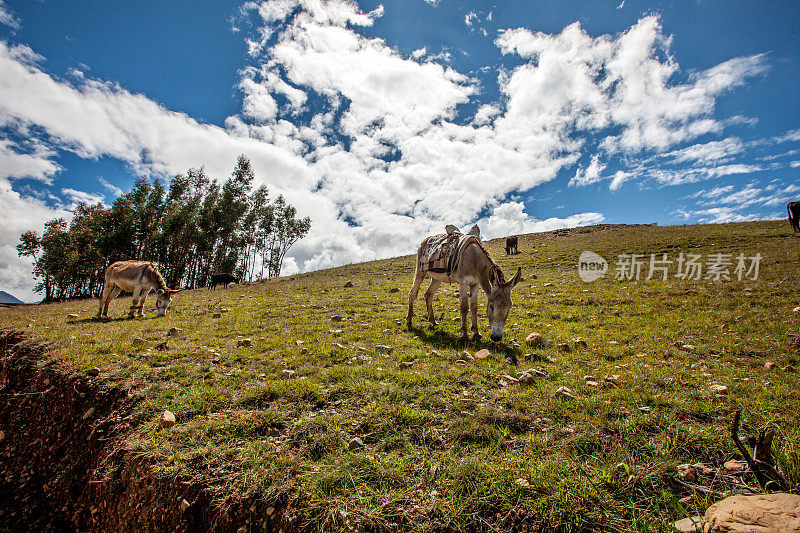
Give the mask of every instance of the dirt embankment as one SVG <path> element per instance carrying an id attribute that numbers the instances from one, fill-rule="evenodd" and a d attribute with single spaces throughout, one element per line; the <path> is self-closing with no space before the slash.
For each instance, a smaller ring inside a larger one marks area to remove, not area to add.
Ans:
<path id="1" fill-rule="evenodd" d="M 212 502 L 212 494 L 191 482 L 161 477 L 153 473 L 146 463 L 126 450 L 122 444 L 138 422 L 136 415 L 141 398 L 90 375 L 65 373 L 42 358 L 43 348 L 27 342 L 21 334 L 0 331 L 0 531 L 236 531 L 247 525 L 241 505 L 223 509 Z"/>

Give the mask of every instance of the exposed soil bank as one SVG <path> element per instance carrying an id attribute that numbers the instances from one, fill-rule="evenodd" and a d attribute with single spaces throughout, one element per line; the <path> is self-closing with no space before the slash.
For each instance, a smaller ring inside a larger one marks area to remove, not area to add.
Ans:
<path id="1" fill-rule="evenodd" d="M 243 526 L 250 531 L 242 503 L 225 509 L 213 503 L 210 491 L 192 483 L 157 476 L 143 460 L 137 458 L 123 448 L 124 441 L 137 425 L 136 408 L 142 398 L 86 374 L 66 374 L 42 357 L 44 348 L 26 341 L 21 334 L 0 331 L 0 531 L 236 531 Z"/>

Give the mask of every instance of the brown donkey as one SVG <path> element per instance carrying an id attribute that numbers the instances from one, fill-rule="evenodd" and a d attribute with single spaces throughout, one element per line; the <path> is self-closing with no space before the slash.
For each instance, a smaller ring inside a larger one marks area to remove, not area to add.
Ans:
<path id="1" fill-rule="evenodd" d="M 160 317 L 165 315 L 172 299 L 172 295 L 180 291 L 180 289 L 169 289 L 161 275 L 153 263 L 140 261 L 118 261 L 108 267 L 105 274 L 105 283 L 100 300 L 97 318 L 107 317 L 110 302 L 123 290 L 133 292 L 133 300 L 128 317 L 144 316 L 143 306 L 147 296 L 151 290 L 155 290 L 157 294 L 156 306 Z"/>
<path id="2" fill-rule="evenodd" d="M 491 328 L 491 340 L 495 342 L 502 340 L 503 330 L 512 304 L 511 291 L 522 280 L 521 267 L 510 280 L 506 282 L 502 270 L 493 260 L 477 238 L 471 237 L 465 240 L 458 251 L 457 261 L 451 273 L 426 271 L 422 253 L 432 236 L 428 237 L 423 241 L 418 250 L 413 284 L 409 297 L 407 325 L 410 329 L 413 315 L 413 305 L 426 274 L 432 277 L 431 283 L 425 294 L 428 321 L 433 325 L 436 325 L 432 304 L 433 297 L 442 282 L 458 283 L 459 287 L 462 341 L 467 339 L 467 314 L 471 309 L 471 322 L 475 340 L 481 339 L 477 323 L 477 289 L 479 284 L 487 296 L 487 315 Z"/>

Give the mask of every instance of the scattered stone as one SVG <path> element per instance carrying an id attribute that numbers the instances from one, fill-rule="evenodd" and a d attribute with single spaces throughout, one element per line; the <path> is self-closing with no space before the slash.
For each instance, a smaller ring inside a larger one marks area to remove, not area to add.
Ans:
<path id="1" fill-rule="evenodd" d="M 295 342 L 296 346 L 300 346 L 304 344 L 304 341 L 302 340 L 296 340 Z"/>
<path id="2" fill-rule="evenodd" d="M 693 465 L 687 464 L 681 464 L 676 467 L 678 476 L 684 480 L 693 483 L 697 481 L 697 472 Z"/>
<path id="3" fill-rule="evenodd" d="M 183 333 L 183 329 L 176 327 L 172 327 L 168 330 L 167 335 L 170 336 L 177 336 Z"/>
<path id="4" fill-rule="evenodd" d="M 461 366 L 465 366 L 469 363 L 467 361 L 462 359 L 459 359 L 455 361 L 455 364 Z"/>
<path id="5" fill-rule="evenodd" d="M 331 329 L 327 332 L 330 334 L 334 335 L 338 335 L 342 333 L 344 331 L 340 329 Z"/>
<path id="6" fill-rule="evenodd" d="M 695 516 L 693 517 L 688 517 L 678 521 L 674 522 L 673 527 L 677 533 L 695 533 L 702 532 L 702 516 Z"/>
<path id="7" fill-rule="evenodd" d="M 648 413 L 652 411 L 652 407 L 648 406 L 641 406 L 638 409 L 642 412 L 644 413 Z"/>
<path id="8" fill-rule="evenodd" d="M 743 461 L 735 460 L 730 460 L 725 462 L 723 466 L 725 470 L 733 472 L 740 472 L 746 469 L 747 463 Z"/>
<path id="9" fill-rule="evenodd" d="M 774 362 L 768 362 L 765 362 L 763 368 L 766 370 L 771 370 L 776 366 Z"/>
<path id="10" fill-rule="evenodd" d="M 558 346 L 559 351 L 566 352 L 570 352 L 571 350 L 571 348 L 569 344 L 567 343 L 559 343 Z"/>
<path id="11" fill-rule="evenodd" d="M 489 350 L 485 349 L 482 349 L 475 353 L 474 358 L 478 360 L 480 360 L 488 358 L 491 354 Z"/>
<path id="12" fill-rule="evenodd" d="M 348 446 L 349 450 L 355 450 L 360 449 L 365 447 L 365 445 L 363 441 L 358 437 L 353 437 L 349 442 Z"/>
<path id="13" fill-rule="evenodd" d="M 96 410 L 95 407 L 90 407 L 84 414 L 82 418 L 83 420 L 87 420 L 88 418 L 92 417 Z"/>
<path id="14" fill-rule="evenodd" d="M 296 375 L 296 371 L 288 369 L 284 369 L 279 372 L 280 379 L 289 379 Z"/>
<path id="15" fill-rule="evenodd" d="M 171 427 L 176 424 L 176 420 L 175 416 L 171 411 L 165 410 L 162 414 L 159 421 L 161 428 L 167 428 Z"/>
<path id="16" fill-rule="evenodd" d="M 575 338 L 577 339 L 573 339 L 573 343 L 574 343 L 576 347 L 587 348 L 588 344 L 587 343 L 584 339 L 580 338 Z"/>
<path id="17" fill-rule="evenodd" d="M 620 344 L 619 343 L 619 342 L 615 340 L 611 340 L 613 341 L 609 341 L 609 345 L 615 346 Z"/>
<path id="18" fill-rule="evenodd" d="M 221 318 L 222 314 L 219 312 L 215 312 L 214 314 L 213 312 L 212 318 Z"/>
<path id="19" fill-rule="evenodd" d="M 554 284 L 550 282 L 548 282 L 543 284 L 544 287 L 549 287 L 554 286 Z"/>
<path id="20" fill-rule="evenodd" d="M 67 317 L 69 319 L 74 320 L 79 318 L 79 315 L 77 314 L 68 314 Z"/>
<path id="21" fill-rule="evenodd" d="M 587 382 L 586 380 L 586 385 L 590 387 L 594 387 L 595 388 L 599 386 L 598 382 L 592 380 L 588 380 Z"/>
<path id="22" fill-rule="evenodd" d="M 345 346 L 340 343 L 334 343 L 334 346 L 342 350 L 345 350 L 346 348 Z"/>
<path id="23" fill-rule="evenodd" d="M 96 367 L 93 367 L 87 371 L 87 375 L 94 377 L 99 375 L 100 371 L 100 369 Z"/>
<path id="24" fill-rule="evenodd" d="M 404 369 L 412 368 L 415 364 L 417 362 L 413 361 L 404 361 L 399 363 L 399 368 Z"/>
<path id="25" fill-rule="evenodd" d="M 561 386 L 555 391 L 554 395 L 559 395 L 564 397 L 574 399 L 578 397 L 570 390 L 570 389 L 565 386 Z"/>
<path id="26" fill-rule="evenodd" d="M 529 488 L 530 484 L 526 479 L 522 478 L 518 478 L 513 482 L 517 485 L 524 488 Z"/>
<path id="27" fill-rule="evenodd" d="M 334 322 L 341 322 L 343 319 L 343 317 L 339 315 L 334 315 L 331 317 L 331 321 Z"/>
<path id="28" fill-rule="evenodd" d="M 304 347 L 303 346 L 300 350 L 300 354 L 303 355 L 307 355 L 309 352 L 308 348 Z"/>
<path id="29" fill-rule="evenodd" d="M 723 385 L 715 384 L 714 384 L 709 387 L 712 393 L 713 392 L 716 396 L 720 397 L 723 396 L 727 396 L 728 392 L 728 387 Z"/>
<path id="30" fill-rule="evenodd" d="M 583 377 L 584 381 L 594 381 L 596 380 L 595 376 L 591 375 L 584 375 Z"/>
<path id="31" fill-rule="evenodd" d="M 781 532 L 800 532 L 800 496 L 786 493 L 773 493 L 771 494 L 739 495 L 732 496 L 714 504 L 707 509 L 704 519 L 704 531 L 709 532 L 714 531 L 747 532 L 751 531 L 766 532 L 770 531 Z"/>
<path id="32" fill-rule="evenodd" d="M 800 306 L 793 308 L 793 313 L 797 313 L 800 312 Z"/>
<path id="33" fill-rule="evenodd" d="M 353 281 L 349 280 L 344 284 L 344 288 L 350 288 L 354 287 Z"/>
<path id="34" fill-rule="evenodd" d="M 620 377 L 619 375 L 606 375 L 604 378 L 604 382 L 613 384 L 614 385 L 618 385 L 618 384 Z"/>
<path id="35" fill-rule="evenodd" d="M 794 373 L 797 371 L 796 370 L 793 366 L 789 365 L 786 366 L 781 368 L 782 371 L 788 373 Z"/>
<path id="36" fill-rule="evenodd" d="M 541 335 L 537 332 L 533 332 L 527 336 L 525 340 L 525 344 L 530 347 L 538 347 L 543 345 L 543 339 Z"/>
<path id="37" fill-rule="evenodd" d="M 379 353 L 390 354 L 392 353 L 393 349 L 393 347 L 388 345 L 376 345 L 375 348 Z"/>
<path id="38" fill-rule="evenodd" d="M 528 372 L 526 372 L 522 374 L 518 380 L 519 383 L 523 385 L 530 385 L 534 383 L 535 379 L 533 375 Z"/>
<path id="39" fill-rule="evenodd" d="M 191 504 L 184 498 L 180 498 L 179 504 L 180 508 L 181 511 L 184 512 L 188 510 Z"/>
<path id="40" fill-rule="evenodd" d="M 161 351 L 165 351 L 168 349 L 168 345 L 166 341 L 160 343 L 155 346 L 156 348 L 157 349 Z"/>
<path id="41" fill-rule="evenodd" d="M 681 349 L 688 352 L 692 352 L 696 350 L 696 347 L 692 345 L 688 344 L 683 344 L 685 345 L 682 345 Z"/>
<path id="42" fill-rule="evenodd" d="M 244 339 L 239 339 L 237 342 L 237 346 L 240 347 L 248 347 L 252 346 L 252 340 L 249 338 L 242 338 Z"/>
<path id="43" fill-rule="evenodd" d="M 395 287 L 393 287 L 388 291 L 391 295 L 391 293 L 395 293 L 399 292 L 399 288 Z"/>

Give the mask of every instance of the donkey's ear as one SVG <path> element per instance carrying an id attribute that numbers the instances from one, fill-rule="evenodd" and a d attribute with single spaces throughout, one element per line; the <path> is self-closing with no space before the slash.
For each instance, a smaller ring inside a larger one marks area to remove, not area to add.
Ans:
<path id="1" fill-rule="evenodd" d="M 489 282 L 491 287 L 494 288 L 499 286 L 499 279 L 496 268 L 491 268 L 489 272 Z"/>
<path id="2" fill-rule="evenodd" d="M 508 283 L 509 288 L 512 289 L 520 282 L 524 280 L 521 274 L 521 268 L 520 266 L 515 274 Z"/>
<path id="3" fill-rule="evenodd" d="M 159 295 L 163 294 L 165 291 L 162 289 L 157 289 L 156 293 Z"/>
<path id="4" fill-rule="evenodd" d="M 181 291 L 183 289 L 169 289 L 169 291 L 171 294 L 175 294 Z"/>

